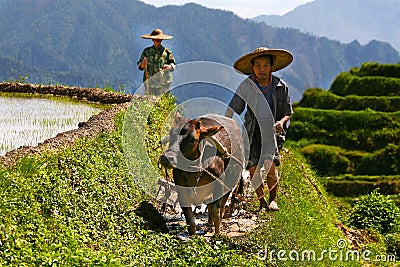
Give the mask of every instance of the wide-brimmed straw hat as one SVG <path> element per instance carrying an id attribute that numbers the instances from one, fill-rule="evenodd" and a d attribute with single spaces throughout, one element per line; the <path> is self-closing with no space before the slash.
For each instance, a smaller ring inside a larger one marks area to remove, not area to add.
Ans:
<path id="1" fill-rule="evenodd" d="M 171 39 L 174 37 L 172 36 L 163 34 L 162 30 L 160 29 L 154 29 L 151 34 L 146 34 L 141 36 L 141 38 L 148 39 L 165 40 Z"/>
<path id="2" fill-rule="evenodd" d="M 293 55 L 289 51 L 282 49 L 270 49 L 266 47 L 260 47 L 251 52 L 246 54 L 238 59 L 234 64 L 234 68 L 245 74 L 250 75 L 251 71 L 252 60 L 256 57 L 264 55 L 273 55 L 273 61 L 272 72 L 277 71 L 286 67 L 291 63 L 293 59 Z"/>

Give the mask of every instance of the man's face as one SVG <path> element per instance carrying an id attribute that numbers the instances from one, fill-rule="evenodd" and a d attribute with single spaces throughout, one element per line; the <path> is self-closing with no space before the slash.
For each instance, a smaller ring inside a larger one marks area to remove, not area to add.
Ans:
<path id="1" fill-rule="evenodd" d="M 254 63 L 253 68 L 254 73 L 259 80 L 263 80 L 268 79 L 271 73 L 271 68 L 272 70 L 270 59 L 269 57 L 259 57 L 254 59 Z"/>
<path id="2" fill-rule="evenodd" d="M 161 44 L 162 40 L 158 39 L 152 39 L 153 42 L 155 47 L 159 47 Z"/>

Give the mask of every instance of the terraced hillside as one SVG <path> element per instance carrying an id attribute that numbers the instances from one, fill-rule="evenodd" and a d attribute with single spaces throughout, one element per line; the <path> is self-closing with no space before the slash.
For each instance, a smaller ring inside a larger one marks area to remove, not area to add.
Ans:
<path id="1" fill-rule="evenodd" d="M 400 191 L 400 64 L 387 64 L 365 63 L 359 68 L 352 68 L 348 72 L 340 73 L 333 82 L 329 90 L 324 90 L 320 88 L 313 88 L 306 90 L 301 100 L 296 107 L 289 139 L 294 140 L 304 154 L 311 163 L 325 179 L 327 190 L 338 196 L 357 196 L 369 193 L 379 187 L 382 193 L 399 197 Z"/>

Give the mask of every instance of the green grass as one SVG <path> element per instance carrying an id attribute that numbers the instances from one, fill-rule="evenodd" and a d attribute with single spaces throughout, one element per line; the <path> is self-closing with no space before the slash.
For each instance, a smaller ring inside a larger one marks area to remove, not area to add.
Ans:
<path id="1" fill-rule="evenodd" d="M 323 261 L 280 261 L 277 253 L 263 260 L 259 251 L 269 250 L 297 251 L 314 250 L 319 257 L 322 250 L 335 249 L 338 240 L 344 237 L 337 227 L 339 220 L 334 204 L 326 194 L 317 177 L 301 155 L 294 148 L 284 155 L 279 196 L 280 212 L 260 214 L 259 228 L 241 237 L 233 238 L 217 236 L 208 241 L 201 237 L 193 237 L 187 242 L 165 232 L 161 216 L 151 208 L 143 211 L 142 206 L 152 207 L 160 204 L 153 202 L 152 197 L 142 191 L 135 179 L 147 171 L 128 167 L 123 148 L 122 132 L 124 117 L 121 113 L 115 118 L 119 129 L 111 133 L 104 132 L 91 140 L 81 139 L 72 147 L 56 153 L 22 159 L 16 166 L 0 170 L 0 266 L 206 266 L 362 266 L 361 262 L 332 261 L 326 256 Z M 380 242 L 365 245 L 359 249 L 370 249 L 377 253 L 384 250 Z M 157 105 L 157 114 L 167 114 L 171 104 Z M 253 197 L 247 209 L 254 212 L 257 204 Z M 149 123 L 160 124 L 159 116 L 153 114 Z M 146 131 L 156 133 L 159 127 L 150 126 Z M 150 149 L 150 158 L 154 160 L 157 150 Z M 148 144 L 154 144 L 156 139 L 149 138 Z"/>

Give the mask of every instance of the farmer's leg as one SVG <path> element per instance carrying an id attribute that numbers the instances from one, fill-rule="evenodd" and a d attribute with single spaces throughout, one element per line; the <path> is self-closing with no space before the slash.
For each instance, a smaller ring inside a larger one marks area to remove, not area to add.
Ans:
<path id="1" fill-rule="evenodd" d="M 277 171 L 275 163 L 272 163 L 269 169 L 267 176 L 267 183 L 269 191 L 269 202 L 268 200 L 269 205 L 268 206 L 270 210 L 279 210 L 277 203 L 277 192 L 279 181 L 278 171 Z"/>
<path id="2" fill-rule="evenodd" d="M 264 197 L 264 186 L 260 172 L 260 168 L 256 165 L 249 167 L 250 177 L 251 182 L 254 188 L 256 188 L 255 190 L 257 198 L 259 199 L 260 206 L 260 210 L 264 208 L 267 208 L 267 203 Z"/>

